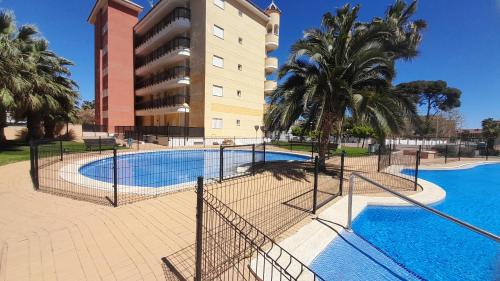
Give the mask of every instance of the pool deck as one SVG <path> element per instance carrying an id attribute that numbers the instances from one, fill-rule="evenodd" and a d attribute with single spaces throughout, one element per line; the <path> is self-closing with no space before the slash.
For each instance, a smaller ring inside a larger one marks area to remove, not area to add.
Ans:
<path id="1" fill-rule="evenodd" d="M 34 191 L 29 174 L 29 161 L 0 166 L 0 281 L 20 280 L 166 280 L 161 259 L 193 244 L 195 227 L 195 195 L 193 191 L 180 192 L 114 208 L 52 195 Z M 337 208 L 335 203 L 332 207 L 326 206 L 318 217 L 333 219 L 332 223 L 345 223 L 345 218 L 327 216 Z M 301 227 L 318 221 L 310 222 L 312 216 L 308 216 L 287 234 L 287 238 L 293 232 L 301 233 Z M 293 250 L 298 254 L 308 243 L 299 240 L 298 248 Z M 289 237 L 282 244 L 288 249 L 292 248 Z M 345 205 L 345 197 L 338 201 L 338 206 Z M 446 166 L 461 165 L 465 162 L 453 162 Z M 300 259 L 312 259 L 310 257 L 299 255 Z"/>
<path id="2" fill-rule="evenodd" d="M 166 280 L 162 267 L 161 257 L 171 254 L 193 243 L 194 239 L 195 197 L 194 192 L 184 192 L 114 208 L 66 198 L 34 191 L 29 176 L 29 161 L 0 167 L 0 257 L 0 280 Z"/>

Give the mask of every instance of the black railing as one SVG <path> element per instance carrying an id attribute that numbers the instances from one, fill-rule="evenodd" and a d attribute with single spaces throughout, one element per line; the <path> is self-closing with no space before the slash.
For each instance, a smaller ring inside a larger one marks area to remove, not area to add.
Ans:
<path id="1" fill-rule="evenodd" d="M 190 46 L 190 39 L 186 37 L 178 37 L 168 42 L 162 46 L 153 51 L 149 54 L 147 56 L 140 58 L 137 59 L 137 63 L 136 68 L 142 67 L 143 66 L 177 49 L 182 48 L 189 48 Z"/>
<path id="2" fill-rule="evenodd" d="M 181 105 L 188 102 L 188 97 L 184 95 L 177 95 L 173 96 L 169 96 L 144 102 L 139 103 L 135 105 L 136 110 L 143 110 L 159 108 L 173 106 L 177 105 Z"/>
<path id="3" fill-rule="evenodd" d="M 138 80 L 136 84 L 136 89 L 140 89 L 154 85 L 171 79 L 177 78 L 186 77 L 190 75 L 190 71 L 189 67 L 185 66 L 178 66 L 171 68 L 153 76 L 143 79 Z"/>
<path id="4" fill-rule="evenodd" d="M 85 132 L 107 132 L 108 130 L 108 126 L 104 125 L 86 124 L 82 124 L 82 131 Z"/>
<path id="5" fill-rule="evenodd" d="M 314 281 L 323 279 L 290 253 L 281 247 L 268 235 L 230 206 L 228 202 L 219 197 L 208 188 L 203 187 L 203 178 L 199 178 L 197 186 L 196 238 L 195 264 L 194 281 L 206 280 L 309 280 Z"/>
<path id="6" fill-rule="evenodd" d="M 202 138 L 204 135 L 204 127 L 193 127 L 171 126 L 115 126 L 115 133 L 120 135 L 126 139 L 131 138 L 137 140 L 142 140 L 145 135 L 163 136 L 170 137 L 181 137 Z"/>
<path id="7" fill-rule="evenodd" d="M 136 42 L 136 47 L 138 47 L 153 37 L 173 22 L 178 19 L 184 18 L 189 20 L 191 17 L 191 13 L 190 9 L 181 7 L 174 8 L 175 9 L 143 35 L 138 38 Z"/>

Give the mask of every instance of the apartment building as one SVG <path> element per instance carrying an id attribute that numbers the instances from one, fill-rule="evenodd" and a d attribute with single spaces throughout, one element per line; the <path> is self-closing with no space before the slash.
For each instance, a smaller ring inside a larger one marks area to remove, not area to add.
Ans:
<path id="1" fill-rule="evenodd" d="M 248 0 L 160 0 L 141 18 L 142 7 L 128 0 L 97 0 L 88 20 L 95 28 L 95 84 L 96 124 L 106 126 L 109 132 L 113 132 L 116 126 L 171 127 L 184 127 L 201 128 L 204 137 L 250 137 L 261 136 L 261 130 L 256 130 L 257 126 L 262 126 L 265 107 L 265 95 L 272 93 L 278 84 L 268 76 L 277 70 L 278 61 L 271 53 L 279 47 L 280 10 L 273 1 L 264 11 Z"/>

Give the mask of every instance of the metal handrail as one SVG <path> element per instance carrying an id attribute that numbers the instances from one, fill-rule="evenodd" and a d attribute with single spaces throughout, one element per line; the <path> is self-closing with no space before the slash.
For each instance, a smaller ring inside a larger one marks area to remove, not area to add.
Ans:
<path id="1" fill-rule="evenodd" d="M 494 234 L 477 227 L 466 222 L 460 220 L 419 202 L 404 195 L 398 192 L 392 190 L 368 178 L 357 173 L 353 173 L 349 178 L 348 213 L 348 222 L 347 229 L 350 230 L 352 229 L 352 201 L 354 185 L 354 179 L 357 177 L 375 186 L 380 188 L 385 191 L 408 202 L 420 207 L 432 213 L 452 222 L 484 236 L 497 242 L 500 242 L 500 237 Z"/>

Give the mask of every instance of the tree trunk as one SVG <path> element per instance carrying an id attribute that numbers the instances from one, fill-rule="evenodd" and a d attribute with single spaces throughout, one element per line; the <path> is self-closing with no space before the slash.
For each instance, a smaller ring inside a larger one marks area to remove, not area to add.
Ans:
<path id="1" fill-rule="evenodd" d="M 339 118 L 341 119 L 338 122 L 338 148 L 342 148 L 342 142 L 343 126 L 343 120 L 344 122 L 343 118 Z"/>
<path id="2" fill-rule="evenodd" d="M 421 135 L 423 138 L 425 134 L 426 135 L 430 133 L 430 113 L 432 106 L 431 100 L 429 99 L 428 101 L 426 115 L 425 123 L 424 128 L 425 128 Z"/>
<path id="3" fill-rule="evenodd" d="M 27 117 L 27 131 L 28 129 L 27 136 L 27 141 L 35 140 L 41 138 L 42 134 L 41 123 L 41 117 L 40 115 L 35 113 L 36 114 L 29 114 Z"/>
<path id="4" fill-rule="evenodd" d="M 326 116 L 322 123 L 320 135 L 318 139 L 318 143 L 319 147 L 318 151 L 319 165 L 319 170 L 322 171 L 326 170 L 326 157 L 328 150 L 329 141 L 333 126 L 334 122 L 334 120 L 333 116 Z"/>
<path id="5" fill-rule="evenodd" d="M 0 107 L 0 145 L 1 145 L 6 142 L 5 129 L 5 128 L 7 125 L 6 123 L 7 113 L 3 107 Z"/>
<path id="6" fill-rule="evenodd" d="M 44 125 L 44 137 L 48 139 L 53 139 L 54 137 L 54 133 L 56 124 L 55 120 L 51 119 L 45 119 L 44 122 L 43 127 Z"/>

